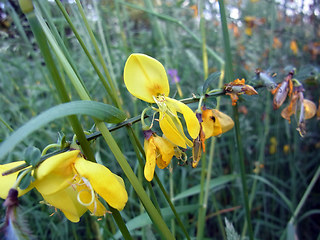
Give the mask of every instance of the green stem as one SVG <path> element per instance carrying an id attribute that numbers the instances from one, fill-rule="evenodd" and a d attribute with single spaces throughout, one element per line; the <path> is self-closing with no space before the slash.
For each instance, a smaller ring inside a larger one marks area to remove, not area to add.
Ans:
<path id="1" fill-rule="evenodd" d="M 242 189 L 243 201 L 245 209 L 245 213 L 249 234 L 249 236 L 250 240 L 254 240 L 253 233 L 251 222 L 251 218 L 249 204 L 248 193 L 246 181 L 246 176 L 244 158 L 241 135 L 240 134 L 240 129 L 239 116 L 237 104 L 233 109 L 233 113 L 235 126 L 236 140 L 236 144 L 238 152 L 238 156 L 240 165 L 240 172 Z"/>
<path id="2" fill-rule="evenodd" d="M 2 122 L 5 126 L 6 127 L 7 127 L 9 131 L 13 132 L 14 131 L 10 126 L 7 122 L 6 124 L 6 122 L 0 115 L 0 122 Z"/>
<path id="3" fill-rule="evenodd" d="M 168 228 L 168 227 L 155 207 L 144 190 L 138 179 L 132 170 L 116 142 L 107 128 L 103 122 L 97 122 L 96 124 L 105 140 L 108 145 L 116 158 L 120 166 L 126 175 L 131 184 L 135 190 L 151 219 L 157 227 L 162 236 L 166 239 L 174 239 L 174 237 Z"/>
<path id="4" fill-rule="evenodd" d="M 289 221 L 289 224 L 294 224 L 298 215 L 306 201 L 312 189 L 316 183 L 320 175 L 320 166 L 319 166 L 313 177 L 306 190 L 300 201 L 295 210 L 292 216 Z"/>
<path id="5" fill-rule="evenodd" d="M 226 62 L 225 66 L 226 72 L 225 70 L 227 82 L 231 82 L 234 77 L 233 69 L 232 65 L 232 61 L 230 44 L 228 28 L 227 23 L 226 13 L 224 5 L 224 0 L 218 0 L 220 9 L 221 23 L 222 27 L 224 47 Z"/>
<path id="6" fill-rule="evenodd" d="M 61 102 L 69 102 L 70 99 L 57 69 L 47 42 L 46 37 L 41 27 L 37 18 L 36 17 L 34 12 L 31 12 L 26 15 L 29 22 L 34 35 L 36 39 L 50 73 L 51 73 L 52 79 L 59 95 Z M 94 161 L 94 155 L 87 140 L 80 123 L 76 116 L 69 116 L 68 119 L 81 145 L 83 151 L 89 160 Z"/>
<path id="7" fill-rule="evenodd" d="M 117 101 L 114 97 L 107 81 L 99 69 L 88 49 L 85 44 L 80 35 L 76 29 L 76 28 L 72 22 L 67 12 L 64 8 L 62 4 L 59 0 L 55 0 L 59 8 L 69 25 L 69 26 L 75 35 L 81 46 L 83 50 L 87 56 L 91 64 L 95 70 L 99 78 L 102 83 L 108 94 L 111 98 L 114 103 L 117 104 Z"/>
<path id="8" fill-rule="evenodd" d="M 112 216 L 116 222 L 119 228 L 120 232 L 121 232 L 124 239 L 128 240 L 133 239 L 128 230 L 118 210 L 113 208 L 110 205 L 109 208 L 112 213 Z"/>
<path id="9" fill-rule="evenodd" d="M 98 56 L 98 58 L 106 76 L 108 81 L 108 83 L 111 89 L 111 95 L 113 100 L 114 98 L 117 107 L 120 109 L 122 109 L 122 104 L 121 106 L 117 92 L 119 95 L 119 91 L 116 88 L 114 83 L 113 80 L 112 80 L 107 67 L 104 60 L 101 52 L 98 45 L 91 28 L 88 22 L 81 4 L 79 0 L 76 0 L 76 3 L 78 7 L 79 11 L 86 28 L 88 32 L 92 43 Z"/>

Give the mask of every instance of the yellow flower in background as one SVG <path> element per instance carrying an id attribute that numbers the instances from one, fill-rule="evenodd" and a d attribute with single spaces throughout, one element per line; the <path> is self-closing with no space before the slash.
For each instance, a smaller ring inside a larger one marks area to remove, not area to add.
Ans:
<path id="1" fill-rule="evenodd" d="M 105 208 L 98 199 L 98 195 L 102 197 L 110 206 L 119 210 L 123 209 L 128 199 L 123 180 L 118 176 L 114 174 L 107 168 L 102 165 L 85 160 L 78 149 L 64 153 L 58 154 L 47 159 L 36 168 L 33 173 L 35 181 L 31 183 L 31 188 L 35 187 L 43 197 L 45 201 L 56 208 L 60 209 L 69 220 L 73 222 L 78 222 L 83 214 L 89 209 L 93 215 L 102 216 L 107 212 Z M 14 173 L 9 179 L 8 176 L 1 176 L 1 180 L 6 177 L 6 182 L 1 181 L 3 185 L 0 191 L 2 197 L 6 197 L 7 192 L 14 184 L 18 173 Z M 9 169 L 5 164 L 4 168 Z"/>
<path id="2" fill-rule="evenodd" d="M 177 100 L 168 97 L 170 89 L 165 69 L 160 62 L 153 58 L 143 54 L 131 54 L 126 62 L 124 70 L 124 82 L 129 92 L 136 97 L 149 103 L 155 103 L 158 105 L 159 117 L 159 124 L 162 131 L 166 138 L 174 144 L 184 148 L 193 146 L 192 142 L 184 135 L 183 127 L 178 117 L 177 113 L 181 113 L 184 117 L 189 135 L 193 138 L 196 138 L 200 130 L 200 126 L 198 121 L 192 110 L 186 105 Z"/>
<path id="3" fill-rule="evenodd" d="M 147 181 L 151 181 L 153 178 L 156 164 L 161 169 L 163 169 L 168 166 L 171 161 L 172 158 L 175 154 L 174 145 L 170 142 L 164 138 L 156 135 L 150 130 L 146 130 L 148 131 L 144 131 L 145 138 L 144 143 L 144 148 L 146 155 L 146 162 L 144 170 L 144 175 Z"/>
<path id="4" fill-rule="evenodd" d="M 296 41 L 294 40 L 293 39 L 290 43 L 290 48 L 294 55 L 297 55 L 298 53 L 298 46 Z"/>
<path id="5" fill-rule="evenodd" d="M 275 137 L 271 137 L 270 140 L 269 152 L 271 155 L 275 154 L 277 149 L 277 143 L 278 145 L 277 140 Z"/>

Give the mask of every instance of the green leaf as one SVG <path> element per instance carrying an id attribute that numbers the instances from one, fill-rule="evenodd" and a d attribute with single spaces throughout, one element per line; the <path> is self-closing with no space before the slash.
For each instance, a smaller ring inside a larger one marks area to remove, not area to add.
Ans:
<path id="1" fill-rule="evenodd" d="M 42 113 L 29 121 L 18 129 L 3 142 L 0 147 L 0 159 L 4 157 L 8 153 L 20 142 L 24 139 L 30 134 L 54 120 L 72 115 L 88 115 L 98 120 L 110 123 L 119 123 L 125 120 L 126 116 L 123 112 L 116 108 L 110 105 L 92 101 L 75 101 L 73 102 L 65 103 L 51 108 Z"/>
<path id="2" fill-rule="evenodd" d="M 24 159 L 27 164 L 34 166 L 38 163 L 41 157 L 41 151 L 37 148 L 33 146 L 30 146 L 26 148 L 24 154 Z"/>
<path id="3" fill-rule="evenodd" d="M 34 177 L 31 175 L 31 171 L 30 173 L 26 174 L 21 180 L 19 185 L 20 189 L 24 190 L 25 189 L 29 186 L 32 181 L 34 181 Z M 20 172 L 20 175 L 22 172 L 24 171 Z"/>
<path id="4" fill-rule="evenodd" d="M 224 175 L 210 180 L 209 185 L 209 189 L 221 187 L 229 182 L 234 180 L 237 176 L 238 175 Z M 182 192 L 173 198 L 173 201 L 175 201 L 179 199 L 185 198 L 190 196 L 195 195 L 200 193 L 201 185 L 199 184 L 183 192 Z"/>
<path id="5" fill-rule="evenodd" d="M 211 74 L 210 74 L 208 78 L 206 79 L 204 84 L 203 87 L 202 92 L 205 93 L 207 92 L 207 88 L 208 89 L 210 84 L 212 83 L 216 83 L 216 87 L 217 86 L 220 84 L 218 83 L 221 73 L 219 72 L 215 72 Z"/>
<path id="6" fill-rule="evenodd" d="M 280 197 L 286 204 L 288 207 L 288 209 L 292 211 L 292 204 L 288 198 L 274 185 L 268 180 L 266 178 L 256 175 L 247 175 L 250 177 L 254 179 L 258 180 L 272 188 Z"/>
<path id="7" fill-rule="evenodd" d="M 127 222 L 126 225 L 129 231 L 144 227 L 148 225 L 152 224 L 152 222 L 149 217 L 147 213 L 143 213 L 132 219 Z M 191 205 L 179 206 L 175 208 L 177 212 L 179 215 L 185 213 L 192 213 L 198 209 L 200 205 L 196 204 Z M 161 215 L 163 216 L 164 220 L 169 220 L 175 217 L 170 207 L 168 207 L 166 208 L 161 209 Z M 121 235 L 120 231 L 118 231 L 114 236 L 115 239 L 120 239 Z"/>

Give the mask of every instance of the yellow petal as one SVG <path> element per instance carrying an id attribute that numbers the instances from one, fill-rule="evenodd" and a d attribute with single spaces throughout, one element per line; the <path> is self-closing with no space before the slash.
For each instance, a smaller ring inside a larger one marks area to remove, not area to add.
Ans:
<path id="1" fill-rule="evenodd" d="M 160 112 L 159 120 L 159 124 L 162 131 L 166 138 L 176 145 L 177 145 L 183 148 L 186 148 L 186 145 L 191 146 L 192 146 L 192 142 L 184 135 L 182 127 L 180 120 L 177 118 L 178 117 L 174 118 L 175 122 L 177 123 L 175 124 L 172 118 L 167 114 Z M 177 124 L 179 128 L 180 126 L 180 132 L 177 128 L 176 125 Z"/>
<path id="2" fill-rule="evenodd" d="M 124 69 L 124 81 L 127 88 L 130 93 L 138 98 L 147 102 L 154 103 L 153 96 L 163 95 L 168 96 L 169 94 L 169 83 L 167 77 L 166 72 L 163 66 L 160 62 L 153 58 L 143 54 L 131 54 L 127 60 Z"/>
<path id="3" fill-rule="evenodd" d="M 40 193 L 46 195 L 50 195 L 64 188 L 65 188 L 73 182 L 74 173 L 73 170 L 73 164 L 79 154 L 80 150 L 71 151 L 56 155 L 44 161 L 35 171 L 34 175 L 36 178 L 34 185 Z"/>
<path id="4" fill-rule="evenodd" d="M 25 163 L 25 161 L 19 161 L 17 162 L 13 162 L 2 165 L 0 165 L 0 198 L 5 199 L 6 199 L 9 191 L 15 183 L 18 175 L 20 171 L 18 171 L 14 173 L 8 175 L 2 176 L 2 173 L 14 168 Z M 18 195 L 19 197 L 26 193 L 31 189 L 34 187 L 31 185 L 26 189 L 22 190 L 18 188 Z"/>
<path id="5" fill-rule="evenodd" d="M 224 133 L 230 130 L 234 127 L 234 122 L 231 117 L 226 114 L 215 109 L 212 109 L 213 115 L 219 119 L 219 122 L 221 127 L 222 133 Z"/>
<path id="6" fill-rule="evenodd" d="M 214 116 L 212 109 L 207 109 L 202 111 L 202 116 L 203 122 L 201 123 L 202 127 L 202 129 L 205 135 L 205 139 L 207 139 L 213 136 L 216 136 L 222 134 L 222 130 L 220 122 L 218 118 L 219 117 Z"/>
<path id="7" fill-rule="evenodd" d="M 309 119 L 315 116 L 317 110 L 316 106 L 312 101 L 305 99 L 304 98 L 303 103 L 305 110 L 305 119 Z"/>
<path id="8" fill-rule="evenodd" d="M 170 109 L 174 108 L 176 111 L 182 114 L 185 120 L 187 127 L 188 132 L 191 137 L 191 138 L 195 139 L 198 135 L 200 131 L 200 126 L 199 121 L 196 116 L 194 112 L 185 104 L 177 100 L 167 97 L 166 100 L 167 104 Z"/>
<path id="9" fill-rule="evenodd" d="M 146 162 L 144 170 L 144 175 L 147 181 L 151 181 L 153 178 L 155 169 L 156 161 L 156 147 L 154 143 L 154 137 L 151 136 L 148 141 L 145 138 L 144 144 L 144 148 L 146 155 Z"/>
<path id="10" fill-rule="evenodd" d="M 156 136 L 158 137 L 154 137 L 154 143 L 158 150 L 160 154 L 160 156 L 156 159 L 157 161 L 157 166 L 161 169 L 163 169 L 168 166 L 175 152 L 174 151 L 174 145 L 164 138 L 162 137 Z"/>
<path id="11" fill-rule="evenodd" d="M 86 212 L 87 208 L 82 205 L 78 202 L 77 197 L 78 192 L 71 186 L 56 192 L 55 193 L 50 195 L 46 195 L 42 194 L 43 197 L 45 201 L 56 208 L 60 209 L 68 219 L 72 222 L 79 222 L 81 216 Z"/>
<path id="12" fill-rule="evenodd" d="M 95 191 L 111 206 L 119 210 L 123 209 L 128 199 L 128 196 L 126 190 L 110 170 L 104 166 L 96 163 L 91 162 L 86 160 L 81 157 L 78 157 L 75 162 L 75 168 L 80 176 L 87 178 Z"/>

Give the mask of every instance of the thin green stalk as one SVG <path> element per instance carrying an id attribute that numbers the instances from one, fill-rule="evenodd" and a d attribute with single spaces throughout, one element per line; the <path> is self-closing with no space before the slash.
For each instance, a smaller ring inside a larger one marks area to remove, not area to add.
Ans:
<path id="1" fill-rule="evenodd" d="M 98 15 L 97 23 L 98 29 L 99 34 L 101 39 L 102 45 L 107 62 L 108 65 L 110 70 L 110 75 L 111 79 L 115 81 L 115 76 L 111 59 L 110 57 L 109 48 L 107 44 L 103 30 L 100 13 L 99 10 L 98 1 L 93 1 L 94 8 Z M 117 82 L 114 82 L 115 86 L 117 86 L 116 83 Z"/>
<path id="2" fill-rule="evenodd" d="M 2 125 L 6 125 L 5 126 L 9 131 L 13 132 L 14 131 L 10 126 L 7 122 L 6 124 L 6 122 L 0 115 L 0 121 L 4 124 Z"/>
<path id="3" fill-rule="evenodd" d="M 199 210 L 198 214 L 197 231 L 197 239 L 202 239 L 204 234 L 205 218 L 206 211 L 207 207 L 205 203 L 204 205 L 204 195 L 205 183 L 205 179 L 207 171 L 207 160 L 204 154 L 201 157 L 201 169 L 200 186 L 201 192 L 200 190 L 199 199 Z"/>
<path id="4" fill-rule="evenodd" d="M 251 222 L 251 218 L 249 204 L 248 193 L 246 180 L 246 176 L 244 158 L 243 148 L 242 141 L 240 133 L 240 129 L 239 116 L 238 109 L 237 105 L 233 107 L 233 113 L 235 126 L 236 142 L 237 149 L 240 166 L 240 172 L 241 182 L 242 188 L 243 202 L 245 209 L 245 213 L 249 234 L 249 236 L 250 240 L 254 239 L 253 235 L 253 231 Z"/>
<path id="5" fill-rule="evenodd" d="M 81 4 L 79 0 L 76 0 L 76 3 L 78 7 L 80 14 L 88 32 L 92 43 L 98 56 L 98 58 L 106 76 L 108 81 L 108 83 L 111 89 L 111 95 L 116 102 L 116 106 L 120 109 L 122 108 L 122 106 L 119 100 L 119 94 L 120 94 L 117 88 L 113 79 L 112 80 L 108 69 L 103 58 L 102 54 L 100 50 L 97 42 L 92 31 L 88 22 Z"/>
<path id="6" fill-rule="evenodd" d="M 48 24 L 53 35 L 61 49 L 66 57 L 75 73 L 79 79 L 81 83 L 84 88 L 84 83 L 81 77 L 81 76 L 77 70 L 77 69 L 71 56 L 64 43 L 64 42 L 59 34 L 59 33 L 54 24 L 53 20 L 50 15 L 48 11 L 44 5 L 45 2 L 41 0 L 37 0 L 39 8 L 44 15 Z M 85 89 L 86 91 L 88 90 L 86 89 Z"/>
<path id="7" fill-rule="evenodd" d="M 180 217 L 175 209 L 175 208 L 163 185 L 160 180 L 156 173 L 155 172 L 154 178 L 158 185 L 163 195 L 167 201 L 171 209 L 175 216 L 175 218 L 185 235 L 187 239 L 190 239 L 189 235 L 182 222 Z M 132 128 L 130 126 L 129 131 L 129 132 L 135 140 L 135 144 L 134 145 L 138 148 L 140 152 L 144 157 L 144 158 L 146 157 L 145 154 L 144 150 L 140 142 Z"/>
<path id="8" fill-rule="evenodd" d="M 33 11 L 26 14 L 27 18 L 29 22 L 43 56 L 50 73 L 51 73 L 52 78 L 60 98 L 61 102 L 69 102 L 70 100 L 67 92 L 61 79 L 52 56 L 44 34 L 35 15 Z M 76 135 L 81 145 L 83 151 L 89 160 L 94 161 L 94 155 L 86 138 L 81 125 L 76 116 L 72 116 L 68 117 L 68 121 L 69 120 L 74 132 Z"/>
<path id="9" fill-rule="evenodd" d="M 173 168 L 172 163 L 170 163 L 169 168 L 169 193 L 170 199 L 173 199 L 174 195 L 174 189 L 173 172 Z M 174 235 L 175 235 L 175 220 L 173 219 L 171 219 L 171 230 Z"/>
<path id="10" fill-rule="evenodd" d="M 138 179 L 134 173 L 114 139 L 104 123 L 98 121 L 96 124 L 109 147 L 113 153 L 122 169 L 138 195 L 141 201 L 148 213 L 151 219 L 158 228 L 161 235 L 166 239 L 174 239 L 174 237 L 168 228 L 166 224 L 144 190 Z"/>
<path id="11" fill-rule="evenodd" d="M 248 227 L 249 235 L 250 240 L 254 240 L 253 233 L 249 204 L 248 193 L 247 189 L 246 176 L 244 158 L 241 135 L 240 134 L 240 126 L 238 108 L 236 105 L 233 109 L 233 113 L 235 125 L 236 142 L 238 154 L 240 165 L 240 172 L 242 188 L 243 201 L 245 209 L 245 214 Z M 223 35 L 224 44 L 224 48 L 226 60 L 225 70 L 227 82 L 231 82 L 234 77 L 232 62 L 231 50 L 230 45 L 229 35 L 227 23 L 226 13 L 224 5 L 224 0 L 218 0 L 220 9 L 221 22 Z"/>
<path id="12" fill-rule="evenodd" d="M 97 74 L 104 87 L 114 103 L 117 104 L 117 102 L 112 93 L 112 90 L 111 90 L 107 81 L 99 69 L 88 49 L 85 44 L 81 37 L 76 28 L 72 22 L 67 12 L 60 1 L 59 0 L 55 0 L 55 1 L 66 20 L 69 25 L 69 26 L 75 35 L 81 46 L 83 50 L 87 56 L 90 62 Z"/>
<path id="13" fill-rule="evenodd" d="M 201 187 L 199 197 L 199 202 L 200 208 L 198 213 L 197 232 L 197 239 L 203 239 L 205 226 L 205 219 L 207 208 L 207 204 L 205 198 L 205 185 L 205 177 L 207 173 L 206 162 L 206 157 L 204 154 L 201 158 L 202 163 L 201 174 Z M 200 16 L 200 29 L 201 33 L 202 49 L 203 69 L 204 75 L 204 79 L 208 79 L 208 58 L 206 48 L 206 36 L 205 21 L 203 13 L 204 4 L 204 0 L 201 0 L 199 4 Z M 200 108 L 201 103 L 201 99 L 199 105 Z"/>
<path id="14" fill-rule="evenodd" d="M 112 216 L 116 222 L 118 226 L 120 231 L 121 231 L 123 238 L 127 240 L 133 239 L 128 230 L 118 210 L 113 208 L 110 205 L 109 208 L 112 213 Z"/>
<path id="15" fill-rule="evenodd" d="M 227 82 L 231 82 L 234 77 L 233 69 L 232 64 L 232 60 L 230 44 L 228 28 L 227 23 L 226 13 L 224 5 L 224 0 L 218 0 L 219 4 L 220 14 L 221 18 L 221 22 L 223 35 L 224 49 L 226 61 L 225 66 L 225 71 Z"/>
<path id="16" fill-rule="evenodd" d="M 200 12 L 200 29 L 201 33 L 202 51 L 203 67 L 204 75 L 204 79 L 207 79 L 208 77 L 208 57 L 206 49 L 206 34 L 205 19 L 203 14 L 204 4 L 204 0 L 200 0 L 199 8 Z"/>
<path id="17" fill-rule="evenodd" d="M 292 216 L 289 221 L 289 224 L 294 224 L 298 215 L 299 214 L 307 199 L 312 189 L 316 183 L 320 176 L 320 166 L 319 166 L 313 177 L 308 186 L 305 192 L 296 208 Z"/>

